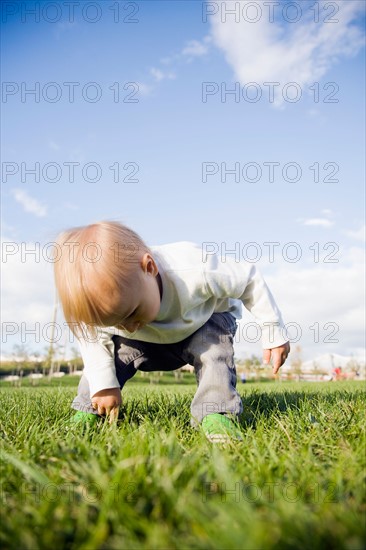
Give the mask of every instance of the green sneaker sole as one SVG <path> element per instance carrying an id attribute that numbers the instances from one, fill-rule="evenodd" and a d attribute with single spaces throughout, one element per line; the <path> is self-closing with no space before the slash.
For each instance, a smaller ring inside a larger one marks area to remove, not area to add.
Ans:
<path id="1" fill-rule="evenodd" d="M 235 423 L 226 416 L 222 414 L 215 413 L 205 416 L 202 422 L 202 429 L 207 439 L 212 443 L 227 443 L 235 441 L 243 441 L 242 433 Z"/>
<path id="2" fill-rule="evenodd" d="M 72 424 L 86 426 L 93 426 L 97 424 L 100 418 L 98 415 L 81 411 L 78 411 L 71 417 L 70 422 Z"/>

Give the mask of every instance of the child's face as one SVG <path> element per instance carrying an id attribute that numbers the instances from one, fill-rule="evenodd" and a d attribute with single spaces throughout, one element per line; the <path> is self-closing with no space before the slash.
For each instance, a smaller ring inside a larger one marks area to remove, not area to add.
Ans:
<path id="1" fill-rule="evenodd" d="M 136 273 L 131 278 L 131 282 L 123 296 L 115 314 L 104 321 L 107 326 L 114 326 L 132 333 L 141 328 L 155 319 L 159 312 L 161 300 L 157 265 L 150 254 L 145 253 L 141 260 L 140 265 Z"/>

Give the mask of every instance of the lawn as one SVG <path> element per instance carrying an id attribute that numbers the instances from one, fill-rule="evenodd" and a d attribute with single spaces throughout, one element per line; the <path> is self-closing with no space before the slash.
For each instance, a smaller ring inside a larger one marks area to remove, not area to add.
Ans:
<path id="1" fill-rule="evenodd" d="M 124 403 L 117 425 L 103 424 L 100 428 L 83 430 L 67 425 L 71 412 L 69 405 L 76 389 L 59 380 L 56 387 L 11 387 L 3 384 L 0 393 L 2 451 L 1 472 L 1 543 L 3 548 L 30 549 L 245 549 L 336 548 L 357 549 L 365 548 L 365 395 L 363 382 L 303 383 L 263 383 L 239 385 L 245 407 L 241 422 L 245 440 L 223 448 L 210 445 L 200 432 L 190 428 L 189 404 L 195 390 L 190 379 L 184 384 L 150 384 L 140 380 L 126 384 L 124 391 Z"/>

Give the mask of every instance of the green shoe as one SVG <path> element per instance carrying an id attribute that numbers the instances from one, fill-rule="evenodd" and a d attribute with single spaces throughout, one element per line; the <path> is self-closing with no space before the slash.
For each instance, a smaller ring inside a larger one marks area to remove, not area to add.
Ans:
<path id="1" fill-rule="evenodd" d="M 231 441 L 242 441 L 242 435 L 237 425 L 224 414 L 214 413 L 215 414 L 210 414 L 204 417 L 202 421 L 202 428 L 207 439 L 212 443 L 227 443 Z"/>
<path id="2" fill-rule="evenodd" d="M 81 426 L 89 426 L 91 427 L 97 424 L 97 423 L 100 418 L 98 415 L 82 411 L 78 411 L 71 417 L 70 422 L 72 424 L 77 424 Z"/>

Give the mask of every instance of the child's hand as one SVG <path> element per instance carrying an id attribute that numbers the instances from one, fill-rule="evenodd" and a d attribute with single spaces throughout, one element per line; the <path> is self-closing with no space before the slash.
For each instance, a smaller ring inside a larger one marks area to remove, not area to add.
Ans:
<path id="1" fill-rule="evenodd" d="M 92 404 L 93 408 L 97 410 L 98 414 L 110 416 L 109 417 L 110 424 L 118 418 L 119 408 L 121 404 L 121 393 L 120 388 L 110 388 L 108 389 L 102 390 L 93 395 L 92 400 Z"/>
<path id="2" fill-rule="evenodd" d="M 290 346 L 289 342 L 275 348 L 269 349 L 263 349 L 263 363 L 268 365 L 271 359 L 272 361 L 273 374 L 277 374 L 278 370 L 285 362 L 290 351 Z"/>

